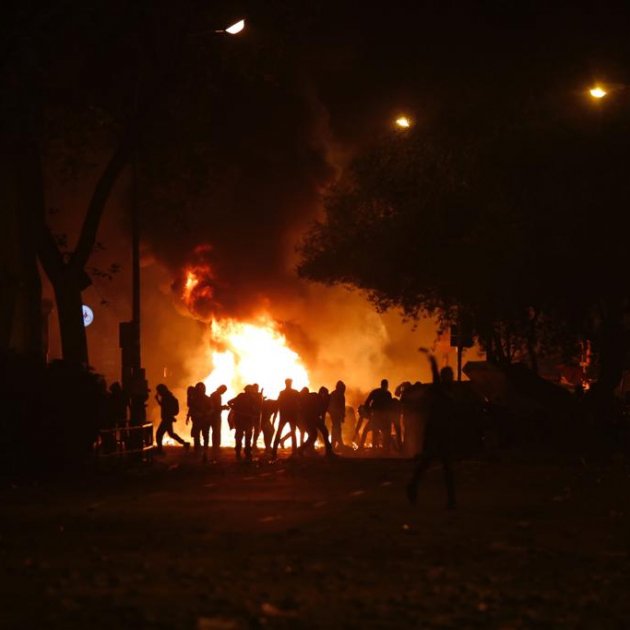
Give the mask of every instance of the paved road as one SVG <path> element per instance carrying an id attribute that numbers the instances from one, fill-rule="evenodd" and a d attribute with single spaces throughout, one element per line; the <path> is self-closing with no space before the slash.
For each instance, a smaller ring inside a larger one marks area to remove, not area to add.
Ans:
<path id="1" fill-rule="evenodd" d="M 3 481 L 0 491 L 4 514 L 0 526 L 0 627 L 119 628 L 192 628 L 202 630 L 240 628 L 514 628 L 553 627 L 622 628 L 630 626 L 629 572 L 630 526 L 628 503 L 630 480 L 626 463 L 549 462 L 508 459 L 500 462 L 466 461 L 456 467 L 460 507 L 454 512 L 446 511 L 440 468 L 430 471 L 415 507 L 407 505 L 402 488 L 412 465 L 404 460 L 352 459 L 242 464 L 231 460 L 204 466 L 192 455 L 171 447 L 164 458 L 132 471 L 97 471 L 70 479 L 41 480 L 38 484 Z"/>

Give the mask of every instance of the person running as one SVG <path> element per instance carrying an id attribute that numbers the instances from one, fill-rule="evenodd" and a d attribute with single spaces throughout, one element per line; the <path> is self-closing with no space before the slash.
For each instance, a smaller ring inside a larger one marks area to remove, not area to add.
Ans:
<path id="1" fill-rule="evenodd" d="M 453 372 L 450 367 L 444 367 L 439 373 L 434 355 L 429 355 L 433 379 L 433 383 L 429 386 L 425 399 L 425 417 L 423 447 L 409 482 L 406 487 L 407 498 L 412 503 L 416 503 L 418 485 L 432 462 L 437 458 L 441 459 L 447 496 L 447 509 L 454 509 L 456 504 L 454 481 L 450 453 L 450 426 L 454 413 L 453 386 L 454 381 Z M 421 351 L 428 354 L 427 350 L 422 347 Z"/>
<path id="2" fill-rule="evenodd" d="M 293 381 L 290 377 L 285 380 L 285 388 L 280 393 L 278 397 L 278 406 L 280 419 L 274 440 L 272 450 L 272 457 L 277 459 L 277 451 L 284 427 L 288 424 L 290 428 L 290 433 L 292 440 L 292 450 L 293 454 L 297 454 L 297 443 L 296 432 L 299 410 L 299 394 L 292 386 Z"/>
<path id="3" fill-rule="evenodd" d="M 342 432 L 342 426 L 345 416 L 345 395 L 346 385 L 340 380 L 339 380 L 330 396 L 328 407 L 328 413 L 331 419 L 331 442 L 333 449 L 344 449 L 345 445 L 343 441 Z"/>
<path id="4" fill-rule="evenodd" d="M 156 436 L 157 446 L 157 452 L 163 454 L 163 437 L 166 434 L 181 445 L 188 451 L 190 444 L 184 440 L 174 432 L 173 425 L 176 420 L 176 416 L 179 412 L 179 404 L 177 399 L 167 387 L 164 383 L 156 386 L 156 400 L 160 406 L 161 414 L 161 422 L 157 430 Z"/>

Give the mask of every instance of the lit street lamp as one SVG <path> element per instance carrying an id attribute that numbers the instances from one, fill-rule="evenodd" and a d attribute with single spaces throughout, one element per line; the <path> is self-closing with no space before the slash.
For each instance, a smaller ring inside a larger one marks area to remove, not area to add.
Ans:
<path id="1" fill-rule="evenodd" d="M 589 89 L 589 93 L 592 97 L 596 99 L 600 99 L 606 96 L 608 92 L 601 87 L 600 86 L 596 86 L 596 87 Z"/>
<path id="2" fill-rule="evenodd" d="M 244 30 L 245 24 L 245 19 L 238 20 L 239 21 L 224 29 L 215 30 L 214 32 L 218 34 L 225 33 L 232 35 L 237 34 Z"/>
<path id="3" fill-rule="evenodd" d="M 404 115 L 399 117 L 395 120 L 395 124 L 398 128 L 403 129 L 407 129 L 411 127 L 411 123 L 410 119 L 406 116 L 405 117 Z"/>

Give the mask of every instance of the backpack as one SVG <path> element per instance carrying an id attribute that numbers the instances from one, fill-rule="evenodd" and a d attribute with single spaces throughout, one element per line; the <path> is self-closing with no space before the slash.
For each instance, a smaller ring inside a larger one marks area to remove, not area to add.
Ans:
<path id="1" fill-rule="evenodd" d="M 179 404 L 178 400 L 175 396 L 171 394 L 167 400 L 167 410 L 169 416 L 177 416 L 179 413 Z"/>

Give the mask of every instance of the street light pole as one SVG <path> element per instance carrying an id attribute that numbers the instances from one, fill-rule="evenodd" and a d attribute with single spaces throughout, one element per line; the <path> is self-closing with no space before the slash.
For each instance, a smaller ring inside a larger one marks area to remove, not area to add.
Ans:
<path id="1" fill-rule="evenodd" d="M 124 322 L 120 324 L 120 346 L 122 350 L 122 386 L 128 397 L 130 413 L 130 424 L 134 426 L 141 426 L 146 423 L 146 403 L 148 399 L 149 390 L 145 370 L 142 366 L 141 355 L 141 283 L 140 260 L 140 235 L 141 231 L 138 202 L 138 130 L 136 129 L 136 136 L 133 149 L 132 164 L 131 234 L 132 238 L 132 318 L 130 322 Z M 215 34 L 237 35 L 245 28 L 245 20 L 240 20 L 225 29 L 215 30 Z M 143 444 L 139 441 L 133 448 L 142 448 Z M 140 124 L 137 110 L 135 115 L 136 124 Z M 136 111 L 138 103 L 138 95 L 136 95 Z"/>

